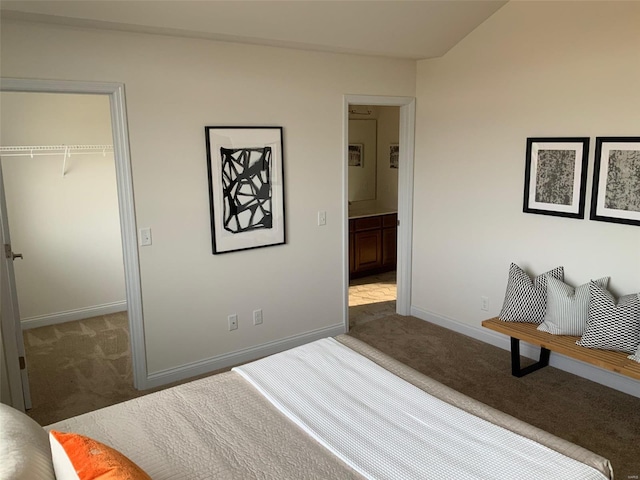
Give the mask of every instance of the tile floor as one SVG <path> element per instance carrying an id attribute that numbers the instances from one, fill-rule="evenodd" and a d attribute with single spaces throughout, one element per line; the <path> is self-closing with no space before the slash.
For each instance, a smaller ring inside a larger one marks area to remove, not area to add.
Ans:
<path id="1" fill-rule="evenodd" d="M 396 271 L 355 279 L 350 282 L 349 291 L 349 319 L 350 327 L 354 327 L 385 316 L 394 314 L 396 309 L 397 288 L 396 287 Z"/>

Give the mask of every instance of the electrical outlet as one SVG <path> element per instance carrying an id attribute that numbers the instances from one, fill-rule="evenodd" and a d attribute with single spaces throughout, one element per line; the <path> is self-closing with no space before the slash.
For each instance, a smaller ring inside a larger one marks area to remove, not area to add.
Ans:
<path id="1" fill-rule="evenodd" d="M 481 310 L 484 311 L 488 311 L 489 309 L 489 298 L 485 296 L 481 296 Z"/>
<path id="2" fill-rule="evenodd" d="M 236 330 L 238 327 L 238 318 L 237 314 L 233 314 L 228 316 L 229 330 L 229 331 Z"/>
<path id="3" fill-rule="evenodd" d="M 258 309 L 253 311 L 253 321 L 254 325 L 258 325 L 263 323 L 263 314 L 261 309 Z"/>

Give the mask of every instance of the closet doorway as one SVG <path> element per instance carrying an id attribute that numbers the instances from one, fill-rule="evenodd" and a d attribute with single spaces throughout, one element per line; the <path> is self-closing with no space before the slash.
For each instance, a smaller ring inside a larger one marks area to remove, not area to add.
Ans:
<path id="1" fill-rule="evenodd" d="M 115 287 L 113 283 L 107 288 L 100 288 L 102 294 L 109 294 L 117 300 L 95 304 L 96 297 L 91 297 L 93 305 L 86 306 L 87 290 L 76 290 L 74 295 L 63 295 L 63 297 L 85 298 L 85 306 L 31 317 L 23 311 L 22 318 L 32 320 L 32 326 L 39 326 L 38 322 L 50 320 L 59 326 L 73 314 L 92 313 L 111 315 L 107 310 L 125 311 L 124 329 L 128 329 L 129 366 L 132 388 L 146 389 L 147 379 L 142 314 L 140 279 L 130 160 L 129 153 L 124 84 L 2 78 L 0 82 L 2 92 L 20 92 L 24 94 L 51 94 L 59 100 L 69 94 L 85 98 L 96 97 L 97 101 L 106 102 L 106 114 L 101 118 L 111 130 L 107 135 L 109 139 L 102 147 L 113 145 L 112 152 L 107 148 L 101 148 L 99 153 L 103 160 L 111 156 L 108 168 L 110 173 L 103 172 L 90 174 L 93 179 L 109 178 L 111 192 L 116 191 L 115 216 L 113 209 L 110 216 L 121 229 L 111 235 L 120 241 L 120 250 L 115 256 L 119 258 L 116 276 L 120 277 L 120 287 Z M 8 386 L 11 404 L 18 409 L 24 409 L 28 382 L 22 381 L 25 370 L 20 370 L 21 354 L 22 325 L 16 315 L 3 312 L 2 319 L 3 332 L 15 332 L 15 335 L 2 335 L 3 349 L 7 361 L 3 370 L 7 376 Z M 108 257 L 106 241 L 109 236 L 105 229 L 109 223 L 107 214 L 101 221 L 98 210 L 94 210 L 89 216 L 90 227 L 94 230 L 94 243 L 101 248 L 100 255 L 89 256 L 91 261 L 82 272 L 86 280 L 91 274 L 91 269 L 101 261 L 97 256 Z M 79 177 L 82 163 L 96 152 L 83 152 L 89 154 L 84 159 L 80 152 L 86 145 L 74 144 L 79 148 L 75 156 L 71 147 L 71 157 L 59 155 L 58 177 L 63 180 L 71 178 L 72 173 Z M 99 197 L 100 188 L 88 192 L 75 202 L 87 211 L 88 197 Z M 87 257 L 88 242 L 84 242 L 74 250 L 76 258 Z M 56 122 L 65 117 L 65 109 L 61 108 L 51 130 L 55 131 Z M 15 279 L 10 274 L 6 285 L 15 292 Z M 90 368 L 81 367 L 83 375 L 100 374 Z M 11 273 L 21 260 L 16 258 L 12 263 Z M 88 124 L 96 123 L 96 119 L 84 119 Z M 14 142 L 4 138 L 3 128 L 3 145 Z M 64 247 L 64 242 L 58 242 L 56 248 Z M 55 140 L 47 143 L 56 144 L 64 140 Z M 113 350 L 113 340 L 106 350 Z M 96 117 L 97 113 L 93 111 L 88 117 Z M 19 249 L 14 240 L 14 251 Z M 3 299 L 7 291 L 3 286 Z M 101 204 L 109 203 L 102 198 Z M 6 105 L 3 100 L 3 115 Z M 69 265 L 67 270 L 74 271 Z"/>
<path id="2" fill-rule="evenodd" d="M 47 422 L 46 411 L 59 404 L 79 403 L 100 405 L 100 396 L 110 397 L 113 377 L 120 377 L 133 388 L 128 329 L 127 308 L 109 98 L 104 95 L 2 92 L 2 163 L 6 204 L 13 248 L 24 256 L 14 263 L 18 299 L 31 399 L 25 398 L 26 407 L 43 422 Z"/>

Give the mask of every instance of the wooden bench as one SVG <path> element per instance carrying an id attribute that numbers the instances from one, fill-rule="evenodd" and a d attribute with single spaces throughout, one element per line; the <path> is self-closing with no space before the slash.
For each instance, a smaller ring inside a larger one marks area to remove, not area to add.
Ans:
<path id="1" fill-rule="evenodd" d="M 551 351 L 556 352 L 619 374 L 640 380 L 640 363 L 629 359 L 627 353 L 617 351 L 593 349 L 576 345 L 576 341 L 581 337 L 554 335 L 537 330 L 537 324 L 521 322 L 505 322 L 496 317 L 482 322 L 482 326 L 511 337 L 511 348 L 512 374 L 517 377 L 521 377 L 548 365 Z M 524 368 L 520 367 L 520 349 L 519 344 L 520 340 L 541 347 L 539 361 Z"/>

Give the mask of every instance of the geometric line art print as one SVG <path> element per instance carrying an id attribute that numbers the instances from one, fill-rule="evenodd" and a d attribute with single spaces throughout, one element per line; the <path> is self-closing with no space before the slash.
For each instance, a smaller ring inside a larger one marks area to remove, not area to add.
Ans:
<path id="1" fill-rule="evenodd" d="M 206 126 L 205 131 L 209 193 L 212 248 L 213 255 L 286 244 L 283 151 L 283 127 L 267 126 Z"/>
<path id="2" fill-rule="evenodd" d="M 271 147 L 255 148 L 230 148 L 220 147 L 223 206 L 223 229 L 235 234 L 260 229 L 271 229 L 273 224 L 272 207 L 272 187 L 271 183 L 272 151 Z"/>

